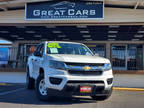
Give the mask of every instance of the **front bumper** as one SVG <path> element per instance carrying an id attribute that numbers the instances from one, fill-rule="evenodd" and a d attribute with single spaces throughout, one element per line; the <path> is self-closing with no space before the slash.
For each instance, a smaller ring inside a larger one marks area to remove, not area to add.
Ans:
<path id="1" fill-rule="evenodd" d="M 93 83 L 93 81 L 98 82 L 103 82 L 103 90 L 106 90 L 104 91 L 110 90 L 113 84 L 113 77 L 112 70 L 106 71 L 104 72 L 100 75 L 71 75 L 67 74 L 67 71 L 59 70 L 52 69 L 50 70 L 47 72 L 46 71 L 44 78 L 45 76 L 45 80 L 46 88 L 56 90 L 61 91 L 65 90 L 66 86 L 69 86 L 69 83 L 70 81 L 74 82 L 74 81 L 76 82 L 77 80 L 77 83 L 70 83 L 74 86 L 81 85 L 81 84 L 88 85 L 86 84 L 90 85 L 92 84 L 92 85 L 97 87 L 101 86 L 101 83 Z M 52 84 L 50 80 L 50 78 L 56 78 L 61 79 L 60 83 L 58 84 Z M 85 81 L 85 83 L 81 82 L 84 81 Z M 111 82 L 110 80 L 111 78 Z M 75 88 L 77 88 L 76 86 Z M 90 81 L 92 82 L 89 82 Z"/>
<path id="2" fill-rule="evenodd" d="M 91 95 L 100 96 L 105 96 L 109 95 L 111 89 L 107 90 L 104 90 L 104 85 L 102 86 L 98 86 L 91 84 L 66 84 L 63 89 L 59 91 L 59 90 L 48 88 L 47 88 L 49 95 L 53 96 L 57 96 L 68 97 L 73 95 L 80 96 L 93 96 Z M 88 93 L 81 93 L 80 91 L 80 87 L 83 86 L 87 86 L 85 85 L 93 87 L 92 88 L 92 92 Z"/>

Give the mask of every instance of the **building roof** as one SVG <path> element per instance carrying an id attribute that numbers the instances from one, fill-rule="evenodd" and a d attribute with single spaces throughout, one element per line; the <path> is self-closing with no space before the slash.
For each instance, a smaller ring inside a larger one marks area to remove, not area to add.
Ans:
<path id="1" fill-rule="evenodd" d="M 144 9 L 144 1 L 142 0 L 104 0 L 105 6 L 105 7 L 118 8 L 122 8 L 137 9 Z M 25 3 L 35 2 L 50 1 L 52 0 L 0 0 L 0 11 L 3 11 L 16 10 L 24 9 L 25 7 Z"/>
<path id="2" fill-rule="evenodd" d="M 0 37 L 4 39 L 12 41 L 27 40 L 56 40 L 60 41 L 79 40 L 85 41 L 98 40 L 103 41 L 107 40 L 111 41 L 122 41 L 124 40 L 129 41 L 133 40 L 134 41 L 144 41 L 144 25 L 140 24 L 142 25 L 118 25 L 114 26 L 108 25 L 101 26 L 103 25 L 92 25 L 82 26 L 80 25 L 79 27 L 75 25 L 71 25 L 65 26 L 66 25 L 60 26 L 52 26 L 48 25 L 38 26 L 0 26 Z M 113 8 L 134 9 L 144 9 L 144 1 L 142 0 L 104 0 L 105 6 L 106 7 Z M 0 10 L 1 12 L 5 11 L 25 9 L 25 3 L 34 2 L 47 1 L 51 1 L 49 0 L 0 0 Z"/>
<path id="3" fill-rule="evenodd" d="M 99 25 L 91 26 L 93 25 L 81 26 L 74 26 L 72 25 L 66 26 L 62 25 L 64 26 L 0 26 L 0 37 L 4 39 L 12 41 L 16 41 L 31 40 L 31 41 L 36 40 L 44 41 L 45 40 L 54 41 L 52 40 L 61 41 L 98 41 L 121 41 L 144 41 L 144 26 L 142 25 L 104 25 L 106 26 Z"/>

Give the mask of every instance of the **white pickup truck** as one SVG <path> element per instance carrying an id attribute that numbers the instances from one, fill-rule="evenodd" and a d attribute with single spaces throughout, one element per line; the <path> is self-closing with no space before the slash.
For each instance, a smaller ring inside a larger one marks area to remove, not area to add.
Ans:
<path id="1" fill-rule="evenodd" d="M 113 79 L 113 75 L 110 61 L 108 59 L 104 58 L 94 55 L 90 49 L 86 46 L 84 44 L 72 42 L 52 41 L 47 41 L 40 44 L 39 44 L 36 50 L 33 55 L 28 58 L 27 69 L 27 88 L 30 89 L 36 88 L 36 93 L 39 99 L 42 100 L 46 100 L 53 96 L 70 96 L 74 95 L 85 96 L 90 96 L 95 100 L 104 100 L 110 97 L 112 92 Z"/>

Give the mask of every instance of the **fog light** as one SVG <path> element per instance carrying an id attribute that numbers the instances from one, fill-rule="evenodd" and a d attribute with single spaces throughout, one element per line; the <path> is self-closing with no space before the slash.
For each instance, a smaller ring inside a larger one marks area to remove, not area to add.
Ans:
<path id="1" fill-rule="evenodd" d="M 113 80 L 113 78 L 111 78 L 107 79 L 107 81 L 108 85 L 112 84 Z"/>
<path id="2" fill-rule="evenodd" d="M 50 83 L 53 84 L 59 85 L 62 81 L 62 80 L 63 79 L 59 78 L 50 77 Z"/>

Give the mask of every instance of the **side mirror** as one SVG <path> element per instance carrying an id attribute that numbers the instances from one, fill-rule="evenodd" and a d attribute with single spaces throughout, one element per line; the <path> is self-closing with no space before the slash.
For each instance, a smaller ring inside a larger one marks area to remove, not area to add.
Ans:
<path id="1" fill-rule="evenodd" d="M 99 54 L 97 53 L 95 53 L 94 56 L 99 56 Z"/>

